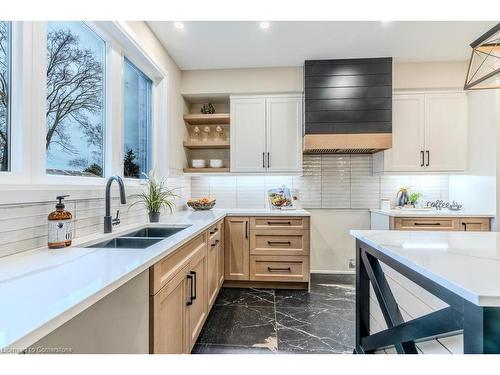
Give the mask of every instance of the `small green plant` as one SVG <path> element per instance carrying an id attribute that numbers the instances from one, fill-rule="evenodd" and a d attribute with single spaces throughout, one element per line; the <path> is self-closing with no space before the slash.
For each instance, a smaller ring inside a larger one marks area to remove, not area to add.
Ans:
<path id="1" fill-rule="evenodd" d="M 144 192 L 134 195 L 135 198 L 139 198 L 139 200 L 133 203 L 130 207 L 138 203 L 143 203 L 149 213 L 160 213 L 162 208 L 168 208 L 172 214 L 172 208 L 175 206 L 174 199 L 180 197 L 173 190 L 166 187 L 166 180 L 157 180 L 154 172 L 152 170 L 149 175 L 143 174 L 147 180 L 147 186 Z"/>
<path id="2" fill-rule="evenodd" d="M 422 196 L 422 194 L 418 192 L 414 192 L 409 195 L 409 201 L 412 205 L 416 205 L 418 202 L 418 201 Z"/>

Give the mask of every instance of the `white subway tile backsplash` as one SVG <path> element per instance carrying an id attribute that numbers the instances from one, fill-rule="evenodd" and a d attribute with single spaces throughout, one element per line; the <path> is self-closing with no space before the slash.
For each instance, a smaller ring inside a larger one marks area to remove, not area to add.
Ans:
<path id="1" fill-rule="evenodd" d="M 350 193 L 351 175 L 351 168 L 350 164 L 351 160 L 349 155 L 322 155 L 321 170 L 321 191 L 322 193 L 321 208 L 350 208 L 351 192 Z"/>
<path id="2" fill-rule="evenodd" d="M 303 174 L 299 176 L 235 176 L 193 177 L 191 187 L 193 197 L 210 196 L 217 199 L 217 207 L 262 208 L 267 207 L 267 191 L 272 188 L 276 188 L 286 184 L 298 198 L 300 206 L 307 208 L 336 208 L 357 209 L 378 208 L 382 197 L 389 199 L 393 205 L 397 204 L 396 194 L 400 187 L 408 186 L 414 191 L 420 191 L 424 196 L 423 201 L 440 199 L 448 200 L 448 176 L 372 176 L 372 155 L 303 155 Z"/>
<path id="3" fill-rule="evenodd" d="M 350 187 L 351 203 L 351 208 L 378 208 L 380 199 L 380 178 L 372 175 L 372 159 L 371 155 L 351 155 L 351 183 Z"/>

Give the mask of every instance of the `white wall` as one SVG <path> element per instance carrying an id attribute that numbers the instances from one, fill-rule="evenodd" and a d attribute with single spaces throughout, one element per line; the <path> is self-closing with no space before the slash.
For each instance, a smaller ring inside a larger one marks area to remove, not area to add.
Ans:
<path id="1" fill-rule="evenodd" d="M 268 93 L 303 92 L 303 71 L 302 67 L 285 67 L 283 68 L 266 68 L 244 69 L 199 70 L 183 71 L 182 76 L 181 92 L 183 95 L 200 94 L 236 94 L 241 93 L 245 94 Z"/>
<path id="2" fill-rule="evenodd" d="M 181 93 L 184 95 L 254 93 L 292 92 L 303 92 L 303 67 L 285 67 L 280 68 L 231 69 L 209 70 L 191 70 L 182 72 Z M 393 88 L 400 90 L 406 89 L 459 88 L 463 87 L 467 66 L 467 61 L 458 61 L 456 62 L 444 62 L 394 63 L 393 74 Z"/>

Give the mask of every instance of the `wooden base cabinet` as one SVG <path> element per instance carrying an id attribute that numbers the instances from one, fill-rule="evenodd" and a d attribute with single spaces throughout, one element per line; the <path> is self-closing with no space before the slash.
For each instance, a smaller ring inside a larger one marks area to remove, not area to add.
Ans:
<path id="1" fill-rule="evenodd" d="M 225 232 L 225 280 L 249 280 L 249 240 L 250 234 L 249 217 L 227 217 L 225 220 L 225 224 L 224 228 Z"/>
<path id="2" fill-rule="evenodd" d="M 227 285 L 233 285 L 232 281 L 247 282 L 254 286 L 255 282 L 266 282 L 278 283 L 278 288 L 280 282 L 287 283 L 287 287 L 294 282 L 307 284 L 309 280 L 310 230 L 308 217 L 289 217 L 273 216 L 271 217 L 227 217 L 225 225 L 225 280 L 230 281 Z M 241 283 L 235 285 L 242 287 Z"/>
<path id="3" fill-rule="evenodd" d="M 390 219 L 390 230 L 417 231 L 491 231 L 490 221 L 490 218 L 480 217 L 464 217 L 460 218 L 454 217 L 429 217 L 423 218 L 401 217 L 390 218 Z"/>
<path id="4" fill-rule="evenodd" d="M 193 239 L 183 246 L 154 265 L 150 269 L 150 352 L 157 354 L 171 354 L 190 353 L 203 327 L 204 323 L 222 285 L 224 278 L 223 267 L 224 263 L 223 244 L 223 221 L 220 221 L 207 231 Z"/>
<path id="5" fill-rule="evenodd" d="M 189 267 L 187 266 L 174 276 L 156 295 L 150 297 L 150 314 L 152 314 L 150 321 L 150 353 L 168 353 L 177 354 L 186 353 L 188 345 L 187 340 L 187 324 L 186 304 L 189 300 L 187 275 L 189 274 Z"/>

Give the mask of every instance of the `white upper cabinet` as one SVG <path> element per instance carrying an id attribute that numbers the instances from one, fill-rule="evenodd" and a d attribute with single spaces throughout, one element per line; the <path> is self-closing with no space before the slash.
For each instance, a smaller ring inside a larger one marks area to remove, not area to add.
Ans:
<path id="1" fill-rule="evenodd" d="M 393 144 L 391 149 L 374 154 L 373 160 L 374 164 L 373 169 L 374 173 L 393 172 L 458 172 L 466 170 L 467 154 L 467 98 L 464 92 L 427 92 L 411 94 L 393 94 L 393 118 L 392 122 L 393 136 Z"/>
<path id="2" fill-rule="evenodd" d="M 431 171 L 463 171 L 466 169 L 467 157 L 467 99 L 466 94 L 462 93 L 425 94 L 425 114 L 426 118 L 425 122 L 426 170 Z"/>
<path id="3" fill-rule="evenodd" d="M 266 150 L 266 99 L 262 97 L 231 98 L 230 107 L 231 126 L 230 137 L 231 150 L 230 153 L 230 168 L 231 172 L 265 172 L 265 162 L 267 157 Z"/>
<path id="4" fill-rule="evenodd" d="M 267 129 L 266 135 L 267 139 L 267 157 L 266 164 L 268 172 L 294 172 L 301 171 L 302 167 L 302 128 L 301 124 L 302 116 L 302 100 L 301 96 L 288 96 L 286 97 L 274 97 L 266 99 Z"/>
<path id="5" fill-rule="evenodd" d="M 302 168 L 302 95 L 273 95 L 271 96 L 243 96 L 231 97 L 231 172 L 274 173 L 300 173 Z"/>

